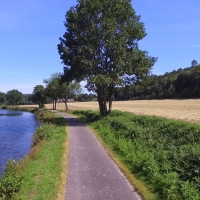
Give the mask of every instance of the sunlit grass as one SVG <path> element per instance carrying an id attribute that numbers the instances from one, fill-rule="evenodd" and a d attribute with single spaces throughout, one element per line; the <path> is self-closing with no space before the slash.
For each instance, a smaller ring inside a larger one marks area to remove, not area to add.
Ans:
<path id="1" fill-rule="evenodd" d="M 168 119 L 159 117 L 141 116 L 126 112 L 115 111 L 103 118 L 100 117 L 97 112 L 91 111 L 75 111 L 74 113 L 80 116 L 82 120 L 83 120 L 92 127 L 97 136 L 104 145 L 111 156 L 133 184 L 145 199 L 155 199 L 188 200 L 192 199 L 196 200 L 200 199 L 199 178 L 200 126 L 197 124 L 181 121 Z M 145 185 L 155 194 L 151 194 Z M 144 182 L 147 184 L 142 184 Z"/>
<path id="2" fill-rule="evenodd" d="M 29 156 L 25 159 L 24 164 L 24 168 L 22 173 L 23 181 L 21 188 L 19 192 L 15 198 L 18 199 L 43 199 L 54 200 L 64 195 L 63 189 L 65 184 L 65 177 L 62 176 L 63 172 L 66 177 L 66 164 L 64 160 L 67 157 L 65 152 L 67 147 L 65 143 L 66 139 L 66 121 L 61 117 L 56 116 L 54 123 L 46 123 L 42 124 L 40 128 L 36 131 L 36 135 L 41 132 L 46 136 L 38 141 L 35 148 L 38 146 L 39 150 L 35 150 L 35 154 L 30 152 Z M 41 134 L 38 134 L 38 137 L 41 137 Z M 63 182 L 62 187 L 60 186 Z M 42 143 L 42 145 L 38 144 Z"/>

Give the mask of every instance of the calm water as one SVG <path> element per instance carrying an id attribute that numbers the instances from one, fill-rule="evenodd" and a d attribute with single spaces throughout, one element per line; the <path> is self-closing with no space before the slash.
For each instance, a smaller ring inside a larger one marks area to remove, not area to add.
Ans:
<path id="1" fill-rule="evenodd" d="M 4 168 L 8 160 L 9 159 L 18 160 L 22 158 L 29 152 L 31 143 L 32 136 L 39 124 L 34 114 L 27 112 L 16 111 L 2 110 L 0 108 L 0 176 L 2 175 L 3 171 Z"/>

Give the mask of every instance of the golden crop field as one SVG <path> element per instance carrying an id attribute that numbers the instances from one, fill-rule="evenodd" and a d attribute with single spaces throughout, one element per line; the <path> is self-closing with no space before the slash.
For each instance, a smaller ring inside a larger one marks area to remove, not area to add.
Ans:
<path id="1" fill-rule="evenodd" d="M 161 116 L 169 118 L 178 119 L 200 123 L 200 99 L 190 99 L 188 100 L 145 100 L 123 101 L 114 101 L 113 104 L 113 110 L 118 110 L 131 112 L 137 114 L 152 115 Z M 72 103 L 68 103 L 68 107 L 73 110 L 78 109 L 83 109 L 98 110 L 98 102 L 76 102 Z M 65 107 L 63 103 L 57 103 L 57 109 L 65 109 Z M 52 109 L 52 104 L 46 104 L 46 108 L 51 109 Z"/>

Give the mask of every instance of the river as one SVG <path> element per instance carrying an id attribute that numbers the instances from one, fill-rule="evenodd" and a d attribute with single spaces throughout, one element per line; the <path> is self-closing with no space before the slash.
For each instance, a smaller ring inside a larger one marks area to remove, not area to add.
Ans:
<path id="1" fill-rule="evenodd" d="M 34 114 L 27 112 L 4 110 L 0 110 L 0 176 L 1 176 L 8 160 L 11 159 L 16 161 L 22 158 L 29 152 L 32 140 L 32 136 L 36 129 L 39 125 L 39 123 Z"/>

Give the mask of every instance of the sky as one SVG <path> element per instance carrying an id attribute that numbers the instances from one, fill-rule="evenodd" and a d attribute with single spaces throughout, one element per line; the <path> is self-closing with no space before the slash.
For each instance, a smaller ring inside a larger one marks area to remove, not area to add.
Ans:
<path id="1" fill-rule="evenodd" d="M 0 92 L 6 92 L 15 88 L 25 94 L 32 93 L 34 86 L 43 84 L 43 80 L 50 77 L 50 75 L 56 72 L 63 72 L 63 65 L 58 54 L 57 45 L 59 42 L 59 37 L 62 37 L 65 31 L 63 23 L 65 19 L 65 13 L 69 10 L 71 6 L 76 5 L 76 0 L 53 0 L 49 1 L 43 0 L 20 0 L 10 1 L 0 0 Z M 141 16 L 141 20 L 145 25 L 147 35 L 143 40 L 139 42 L 139 49 L 148 51 L 150 56 L 158 57 L 158 60 L 153 67 L 152 72 L 154 74 L 160 75 L 170 71 L 191 66 L 192 59 L 200 63 L 200 14 L 199 10 L 200 6 L 200 1 L 196 0 L 132 0 L 132 5 L 136 12 L 136 14 Z"/>

